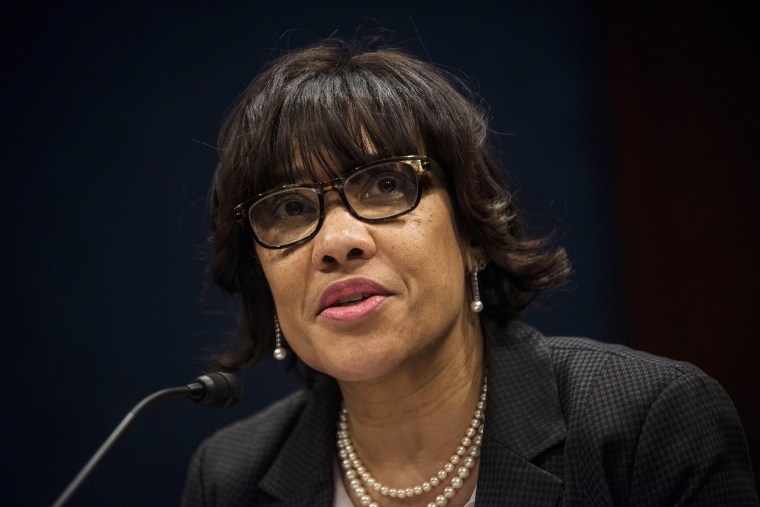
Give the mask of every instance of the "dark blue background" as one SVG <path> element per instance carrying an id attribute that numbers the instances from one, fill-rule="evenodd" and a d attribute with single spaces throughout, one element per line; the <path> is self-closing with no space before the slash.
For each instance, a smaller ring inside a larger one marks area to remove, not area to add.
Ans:
<path id="1" fill-rule="evenodd" d="M 435 2 L 162 2 L 67 2 L 9 7 L 3 22 L 3 188 L 1 229 L 3 236 L 3 354 L 6 366 L 2 489 L 5 506 L 50 504 L 125 414 L 142 397 L 159 388 L 186 383 L 206 369 L 200 357 L 234 326 L 228 303 L 218 297 L 206 311 L 198 302 L 204 279 L 205 238 L 208 228 L 204 197 L 215 165 L 215 132 L 224 113 L 265 62 L 282 51 L 331 34 L 350 36 L 359 26 L 388 28 L 410 49 L 432 62 L 464 71 L 487 102 L 521 201 L 539 233 L 557 228 L 576 268 L 572 286 L 529 314 L 527 319 L 548 333 L 585 335 L 608 341 L 626 342 L 619 285 L 614 179 L 610 165 L 610 119 L 605 72 L 605 39 L 600 11 L 593 2 L 532 1 L 516 2 Z M 182 399 L 164 403 L 142 417 L 86 483 L 71 505 L 173 505 L 179 502 L 187 462 L 198 443 L 215 428 L 266 405 L 298 383 L 269 362 L 245 376 L 247 395 L 238 407 L 220 412 L 208 411 Z"/>

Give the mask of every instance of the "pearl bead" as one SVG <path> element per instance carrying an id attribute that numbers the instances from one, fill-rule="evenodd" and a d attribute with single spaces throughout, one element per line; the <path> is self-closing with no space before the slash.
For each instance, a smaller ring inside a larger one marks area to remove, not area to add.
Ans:
<path id="1" fill-rule="evenodd" d="M 436 507 L 436 506 L 435 502 L 429 502 L 427 505 L 427 507 Z"/>
<path id="2" fill-rule="evenodd" d="M 346 476 L 349 480 L 358 478 L 357 477 L 357 474 L 355 470 L 351 469 L 346 471 Z"/>
<path id="3" fill-rule="evenodd" d="M 456 495 L 456 491 L 451 487 L 446 487 L 444 490 L 443 494 L 447 499 L 451 499 L 452 498 Z"/>
<path id="4" fill-rule="evenodd" d="M 446 463 L 444 466 L 444 468 L 445 472 L 450 473 L 454 471 L 454 464 L 450 463 Z"/>
<path id="5" fill-rule="evenodd" d="M 406 497 L 410 497 L 414 496 L 414 489 L 410 487 L 408 489 L 407 487 L 405 491 Z"/>
<path id="6" fill-rule="evenodd" d="M 418 485 L 413 488 L 413 491 L 415 495 L 421 495 L 423 491 L 423 487 Z"/>
<path id="7" fill-rule="evenodd" d="M 460 461 L 460 456 L 455 454 L 454 456 L 453 454 L 449 462 L 455 465 L 459 463 Z"/>
<path id="8" fill-rule="evenodd" d="M 463 479 L 467 478 L 470 474 L 470 472 L 469 468 L 465 467 L 460 467 L 457 472 L 458 476 Z"/>
<path id="9" fill-rule="evenodd" d="M 283 360 L 285 359 L 287 355 L 287 351 L 282 347 L 278 347 L 274 349 L 273 353 L 273 357 L 277 360 Z"/>
<path id="10" fill-rule="evenodd" d="M 389 496 L 393 498 L 397 497 L 398 492 L 397 491 L 395 488 L 390 488 L 389 491 Z"/>
<path id="11" fill-rule="evenodd" d="M 478 446 L 472 446 L 469 451 L 470 455 L 473 457 L 478 457 L 480 454 L 480 447 Z"/>
<path id="12" fill-rule="evenodd" d="M 354 490 L 356 496 L 361 498 L 363 496 L 366 494 L 366 489 L 362 487 L 356 487 Z"/>
<path id="13" fill-rule="evenodd" d="M 436 507 L 444 507 L 448 504 L 448 499 L 444 496 L 439 494 L 436 498 L 435 503 Z"/>
<path id="14" fill-rule="evenodd" d="M 451 486 L 456 489 L 459 489 L 463 487 L 464 483 L 463 479 L 458 476 L 456 476 L 452 478 L 451 482 Z"/>
<path id="15" fill-rule="evenodd" d="M 464 458 L 463 463 L 465 467 L 470 468 L 470 469 L 474 467 L 475 463 L 475 462 L 474 458 L 468 456 Z"/>
<path id="16" fill-rule="evenodd" d="M 462 441 L 461 442 L 462 446 L 469 447 L 472 443 L 472 439 L 469 437 L 463 437 Z"/>
<path id="17" fill-rule="evenodd" d="M 380 490 L 381 495 L 386 496 L 390 495 L 389 494 L 389 488 L 386 486 L 382 486 Z"/>
<path id="18" fill-rule="evenodd" d="M 380 507 L 378 503 L 376 502 L 371 502 L 368 507 Z"/>
<path id="19" fill-rule="evenodd" d="M 473 440 L 474 444 L 475 444 L 479 446 L 482 444 L 482 435 L 476 435 Z"/>
<path id="20" fill-rule="evenodd" d="M 470 305 L 471 310 L 476 313 L 480 313 L 483 309 L 484 305 L 481 301 L 472 301 Z"/>
<path id="21" fill-rule="evenodd" d="M 368 495 L 364 495 L 360 497 L 360 502 L 362 506 L 369 506 L 372 501 L 371 497 L 368 496 Z"/>
<path id="22" fill-rule="evenodd" d="M 447 473 L 445 470 L 439 470 L 437 473 L 438 478 L 442 480 L 446 478 L 448 474 Z"/>
<path id="23" fill-rule="evenodd" d="M 430 483 L 426 481 L 426 482 L 423 483 L 422 486 L 423 491 L 428 492 L 432 490 L 432 487 Z"/>
<path id="24" fill-rule="evenodd" d="M 437 476 L 434 476 L 429 479 L 429 482 L 433 487 L 438 486 L 440 482 Z"/>
<path id="25" fill-rule="evenodd" d="M 405 498 L 406 496 L 405 490 L 403 489 L 398 489 L 397 492 L 397 497 L 401 499 Z"/>

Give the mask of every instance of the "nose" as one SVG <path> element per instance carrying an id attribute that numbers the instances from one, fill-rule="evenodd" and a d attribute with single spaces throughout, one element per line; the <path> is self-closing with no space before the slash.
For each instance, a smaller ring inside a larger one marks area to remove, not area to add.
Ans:
<path id="1" fill-rule="evenodd" d="M 312 261 L 314 266 L 320 270 L 331 270 L 348 264 L 352 262 L 366 260 L 375 255 L 376 251 L 375 241 L 369 230 L 371 225 L 363 222 L 354 217 L 336 194 L 334 199 L 326 199 L 325 206 L 325 217 L 321 228 L 313 240 Z"/>

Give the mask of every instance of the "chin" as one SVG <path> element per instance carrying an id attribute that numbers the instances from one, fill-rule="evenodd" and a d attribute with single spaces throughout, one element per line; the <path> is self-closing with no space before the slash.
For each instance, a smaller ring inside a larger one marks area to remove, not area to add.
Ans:
<path id="1" fill-rule="evenodd" d="M 347 358 L 342 358 L 338 361 L 326 366 L 323 371 L 337 380 L 343 382 L 363 382 L 375 380 L 385 377 L 393 372 L 398 367 L 399 362 L 390 358 L 390 354 L 375 354 L 359 353 L 355 357 Z"/>

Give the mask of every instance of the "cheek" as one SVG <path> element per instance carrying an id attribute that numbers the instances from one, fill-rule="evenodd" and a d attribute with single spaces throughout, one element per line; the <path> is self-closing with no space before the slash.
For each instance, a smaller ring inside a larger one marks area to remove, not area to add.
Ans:
<path id="1" fill-rule="evenodd" d="M 418 288 L 426 291 L 433 297 L 438 295 L 429 291 L 438 291 L 456 299 L 455 291 L 459 291 L 463 283 L 466 261 L 465 248 L 453 224 L 447 207 L 441 205 L 425 216 L 410 220 L 398 238 L 402 239 L 397 245 L 396 258 L 403 258 L 407 270 L 422 286 Z"/>
<path id="2" fill-rule="evenodd" d="M 303 326 L 303 305 L 305 286 L 305 274 L 300 256 L 296 255 L 278 256 L 276 251 L 273 255 L 266 256 L 268 252 L 261 257 L 261 264 L 269 285 L 275 304 L 275 309 L 284 336 L 288 343 L 298 356 L 305 360 L 311 356 L 310 352 L 305 340 L 305 330 Z"/>
<path id="3" fill-rule="evenodd" d="M 417 245 L 417 249 L 424 249 L 428 258 L 433 262 L 450 269 L 464 263 L 466 247 L 457 231 L 455 223 L 455 218 L 448 199 L 440 195 L 430 196 L 435 199 L 423 217 L 415 220 L 413 230 L 409 231 L 414 235 L 411 242 Z"/>
<path id="4" fill-rule="evenodd" d="M 258 253 L 262 268 L 277 306 L 279 310 L 285 310 L 295 298 L 298 289 L 303 287 L 304 274 L 300 257 L 299 252 L 294 252 L 284 255 L 278 251 L 266 251 Z"/>

